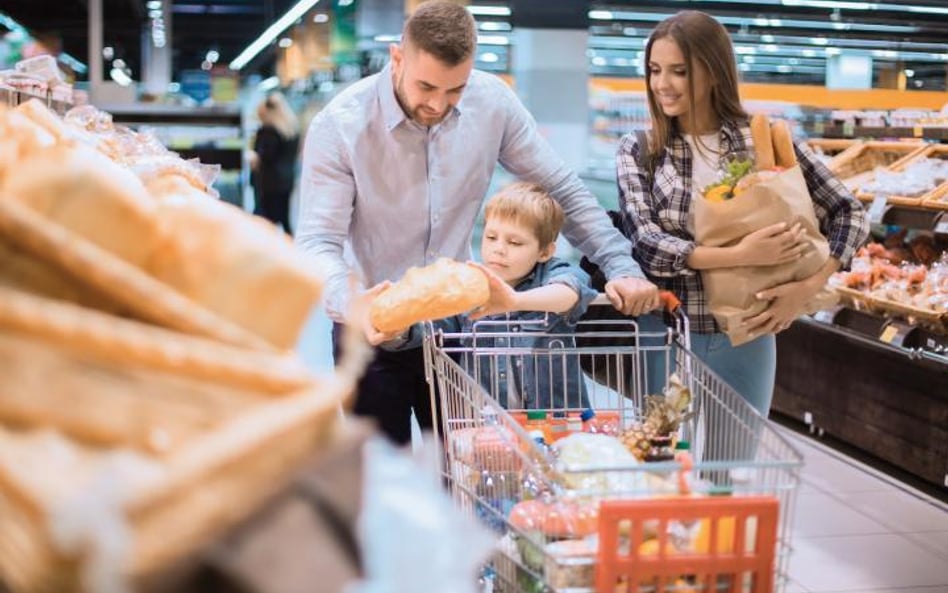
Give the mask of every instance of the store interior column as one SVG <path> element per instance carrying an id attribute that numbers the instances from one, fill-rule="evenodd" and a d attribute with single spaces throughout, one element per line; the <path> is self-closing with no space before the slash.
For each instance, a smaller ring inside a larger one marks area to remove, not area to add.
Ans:
<path id="1" fill-rule="evenodd" d="M 588 72 L 587 55 L 588 27 L 588 2 L 572 0 L 558 0 L 553 8 L 534 0 L 512 0 L 511 5 L 513 27 L 511 69 L 517 93 L 537 122 L 541 133 L 570 167 L 577 171 L 583 170 L 587 163 L 588 123 Z"/>

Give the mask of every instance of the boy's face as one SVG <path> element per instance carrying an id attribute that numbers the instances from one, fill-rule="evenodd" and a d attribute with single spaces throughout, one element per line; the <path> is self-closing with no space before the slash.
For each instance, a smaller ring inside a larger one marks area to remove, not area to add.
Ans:
<path id="1" fill-rule="evenodd" d="M 538 239 L 531 229 L 513 220 L 490 218 L 485 221 L 483 237 L 481 244 L 481 258 L 483 263 L 507 283 L 514 286 L 529 274 L 537 263 L 549 260 L 555 251 L 555 243 L 540 247 Z"/>

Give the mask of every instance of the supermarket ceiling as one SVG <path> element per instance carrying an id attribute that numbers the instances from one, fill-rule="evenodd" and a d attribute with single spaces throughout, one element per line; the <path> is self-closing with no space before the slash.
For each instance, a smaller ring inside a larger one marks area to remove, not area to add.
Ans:
<path id="1" fill-rule="evenodd" d="M 700 9 L 717 16 L 727 27 L 734 38 L 745 77 L 767 78 L 822 77 L 826 57 L 840 51 L 871 56 L 875 63 L 898 63 L 917 72 L 919 82 L 927 75 L 944 85 L 948 56 L 948 0 L 928 0 L 875 2 L 850 0 L 649 0 L 596 0 L 589 3 L 590 62 L 593 73 L 635 75 L 644 38 L 657 22 L 680 9 Z M 295 4 L 297 0 L 163 0 L 171 3 L 171 40 L 174 72 L 200 67 L 210 51 L 217 52 L 221 64 L 228 63 Z M 47 43 L 87 63 L 87 0 L 66 3 L 61 0 L 3 0 L 0 10 Z M 147 41 L 153 0 L 103 0 L 104 45 L 113 49 L 113 59 L 123 59 L 136 79 L 140 77 L 142 44 Z M 511 11 L 509 1 L 471 0 L 470 5 L 481 29 L 481 54 L 487 57 L 477 65 L 491 69 L 504 69 L 510 54 Z M 274 52 L 272 44 L 246 66 L 245 72 L 270 69 Z M 540 0 L 514 0 L 522 6 L 534 5 L 537 12 L 548 9 Z M 378 6 L 387 0 L 355 0 L 356 4 Z M 333 5 L 341 0 L 319 0 L 317 7 Z M 390 0 L 394 5 L 403 6 L 405 0 Z M 373 47 L 369 38 L 362 47 Z"/>

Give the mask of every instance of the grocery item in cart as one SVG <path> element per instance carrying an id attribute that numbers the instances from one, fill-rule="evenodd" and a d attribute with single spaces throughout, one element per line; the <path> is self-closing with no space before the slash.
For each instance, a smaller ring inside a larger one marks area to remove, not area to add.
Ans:
<path id="1" fill-rule="evenodd" d="M 371 324 L 382 333 L 390 333 L 404 330 L 421 321 L 440 319 L 468 312 L 486 303 L 489 298 L 488 280 L 483 271 L 472 265 L 454 261 L 448 258 L 440 258 L 433 264 L 422 267 L 411 267 L 401 279 L 382 292 L 372 303 L 370 314 Z"/>

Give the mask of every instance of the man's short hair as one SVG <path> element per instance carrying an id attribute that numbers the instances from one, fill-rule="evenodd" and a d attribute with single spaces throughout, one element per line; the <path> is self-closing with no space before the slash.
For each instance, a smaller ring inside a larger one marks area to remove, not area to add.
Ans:
<path id="1" fill-rule="evenodd" d="M 450 1 L 440 0 L 430 0 L 421 4 L 407 20 L 403 29 L 402 40 L 431 55 L 448 66 L 456 66 L 473 55 L 476 48 L 477 32 L 475 20 L 465 7 Z"/>

